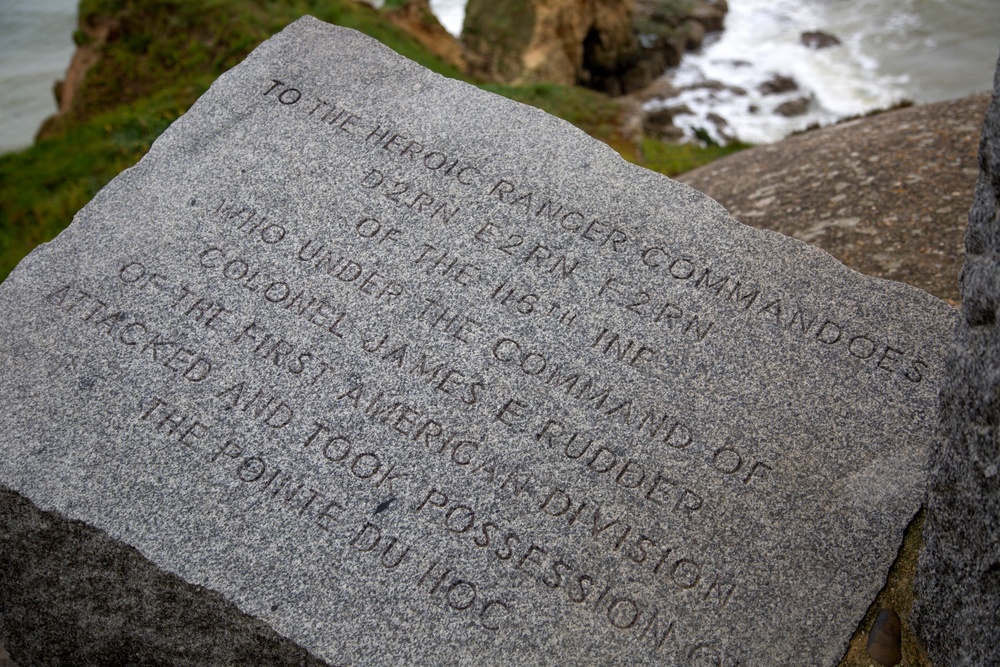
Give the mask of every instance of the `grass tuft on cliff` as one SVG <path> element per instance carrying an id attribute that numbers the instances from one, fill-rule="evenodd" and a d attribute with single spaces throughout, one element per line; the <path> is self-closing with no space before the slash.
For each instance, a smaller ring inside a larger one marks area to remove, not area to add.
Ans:
<path id="1" fill-rule="evenodd" d="M 157 137 L 207 89 L 213 80 L 239 62 L 262 41 L 305 14 L 366 33 L 405 56 L 442 75 L 470 81 L 453 66 L 429 52 L 412 37 L 386 19 L 384 12 L 352 0 L 81 0 L 76 44 L 95 50 L 100 57 L 77 92 L 70 112 L 47 123 L 34 147 L 0 156 L 0 280 L 33 248 L 57 235 L 105 184 L 142 157 Z M 583 88 L 543 84 L 512 86 L 482 84 L 482 88 L 543 109 L 565 119 L 613 147 L 629 160 L 674 176 L 715 158 L 721 149 L 666 145 L 646 138 L 640 147 L 623 135 L 620 129 L 625 110 L 617 100 Z"/>

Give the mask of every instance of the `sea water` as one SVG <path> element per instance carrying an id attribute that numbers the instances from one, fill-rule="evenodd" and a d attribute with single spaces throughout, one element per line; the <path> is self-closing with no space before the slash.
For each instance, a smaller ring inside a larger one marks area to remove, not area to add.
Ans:
<path id="1" fill-rule="evenodd" d="M 53 85 L 63 78 L 74 49 L 72 34 L 76 26 L 77 0 L 0 0 L 0 105 L 0 153 L 16 150 L 29 146 L 44 119 L 57 112 Z"/>
<path id="2" fill-rule="evenodd" d="M 1000 0 L 730 0 L 725 30 L 700 52 L 686 55 L 679 69 L 668 73 L 678 86 L 694 86 L 705 80 L 716 80 L 731 88 L 695 94 L 687 90 L 681 99 L 656 104 L 686 104 L 692 113 L 675 120 L 690 132 L 707 125 L 708 113 L 723 117 L 741 140 L 754 143 L 775 141 L 813 122 L 826 123 L 905 100 L 924 102 L 953 98 L 992 88 L 992 74 L 1000 48 Z M 0 153 L 29 146 L 42 121 L 56 111 L 52 87 L 64 74 L 72 54 L 77 0 L 0 0 L 0 144 Z M 457 36 L 464 20 L 465 0 L 431 0 L 431 7 L 446 29 Z M 777 96 L 762 96 L 756 87 L 776 74 L 794 76 L 802 90 Z M 813 52 L 799 43 L 800 33 L 809 30 L 822 30 L 837 36 L 844 43 L 836 47 Z M 812 103 L 807 114 L 789 119 L 773 113 L 777 104 L 797 96 L 808 96 Z M 732 93 L 732 87 L 748 91 L 742 96 Z"/>
<path id="3" fill-rule="evenodd" d="M 920 103 L 949 99 L 992 89 L 992 76 L 1000 50 L 1000 0 L 730 0 L 724 32 L 709 38 L 701 52 L 685 55 L 680 67 L 667 73 L 676 88 L 689 88 L 672 99 L 650 102 L 649 108 L 685 105 L 692 113 L 675 117 L 675 122 L 692 137 L 697 129 L 707 130 L 719 143 L 726 140 L 707 117 L 711 114 L 725 119 L 735 137 L 750 144 L 774 142 L 811 124 L 828 124 L 842 118 L 892 106 L 905 100 Z M 465 0 L 431 0 L 431 7 L 446 29 L 458 36 L 464 19 Z M 824 31 L 841 39 L 841 46 L 812 51 L 800 42 L 803 31 Z M 763 95 L 758 87 L 776 75 L 794 77 L 800 90 L 777 95 Z M 804 97 L 811 101 L 807 113 L 789 118 L 774 112 L 780 104 Z M 700 89 L 697 85 L 712 81 L 723 84 Z"/>
<path id="4" fill-rule="evenodd" d="M 1000 52 L 1000 0 L 730 0 L 725 30 L 707 42 L 701 52 L 686 55 L 678 69 L 668 73 L 677 88 L 687 88 L 673 99 L 649 103 L 650 108 L 684 104 L 692 113 L 675 117 L 675 123 L 691 134 L 698 128 L 707 130 L 717 141 L 724 139 L 709 120 L 709 114 L 723 117 L 737 138 L 748 143 L 770 143 L 812 124 L 825 124 L 906 101 L 922 103 L 954 98 L 992 89 L 993 72 Z M 842 40 L 839 46 L 813 50 L 801 43 L 801 33 L 818 29 Z M 762 94 L 760 86 L 777 74 L 794 78 L 800 90 L 774 95 Z M 780 104 L 804 97 L 811 101 L 806 113 L 788 118 L 774 111 Z M 718 81 L 726 86 L 718 90 L 697 87 L 707 81 Z"/>

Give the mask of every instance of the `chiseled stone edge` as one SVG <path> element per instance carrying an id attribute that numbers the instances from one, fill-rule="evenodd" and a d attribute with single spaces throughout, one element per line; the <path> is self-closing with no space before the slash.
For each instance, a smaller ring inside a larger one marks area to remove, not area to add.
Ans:
<path id="1" fill-rule="evenodd" d="M 1000 61 L 984 125 L 979 154 L 980 172 L 965 239 L 967 256 L 960 278 L 963 306 L 941 391 L 941 437 L 932 457 L 927 521 L 924 532 L 926 547 L 920 558 L 916 582 L 917 594 L 913 623 L 918 634 L 926 643 L 930 657 L 936 665 L 1000 665 L 1000 431 L 1000 217 Z"/>
<path id="2" fill-rule="evenodd" d="M 135 549 L 86 524 L 40 509 L 16 492 L 0 486 L 0 636 L 16 664 L 28 666 L 63 665 L 154 665 L 173 666 L 274 665 L 304 667 L 323 667 L 327 664 L 257 619 L 247 615 L 216 592 L 194 585 L 158 568 Z"/>

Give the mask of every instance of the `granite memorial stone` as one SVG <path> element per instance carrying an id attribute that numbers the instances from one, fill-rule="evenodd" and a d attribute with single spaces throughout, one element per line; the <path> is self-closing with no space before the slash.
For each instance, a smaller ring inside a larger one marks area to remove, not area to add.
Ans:
<path id="1" fill-rule="evenodd" d="M 33 251 L 1 288 L 0 505 L 8 536 L 0 552 L 3 627 L 13 659 L 44 665 L 40 624 L 51 623 L 143 664 L 197 664 L 203 646 L 202 664 L 238 663 L 249 648 L 227 647 L 242 628 L 284 661 L 338 665 L 835 665 L 879 588 L 922 498 L 944 357 L 956 314 L 948 305 L 914 288 L 859 275 L 816 248 L 735 222 L 720 205 L 689 188 L 631 164 L 561 120 L 425 70 L 360 34 L 305 17 L 253 51 L 161 136 L 144 159 L 102 190 L 58 239 Z"/>
<path id="2" fill-rule="evenodd" d="M 941 422 L 944 436 L 933 453 L 932 477 L 924 535 L 926 543 L 918 571 L 915 622 L 919 634 L 927 643 L 930 656 L 937 665 L 1000 665 L 1000 439 L 1000 321 L 1000 188 L 1000 67 L 998 63 L 993 95 L 987 110 L 979 152 L 980 172 L 966 236 L 966 258 L 960 281 L 963 306 L 948 359 L 941 401 Z"/>

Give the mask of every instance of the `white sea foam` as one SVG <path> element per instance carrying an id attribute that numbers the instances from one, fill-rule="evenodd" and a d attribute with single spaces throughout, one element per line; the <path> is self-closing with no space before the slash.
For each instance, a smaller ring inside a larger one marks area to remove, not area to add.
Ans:
<path id="1" fill-rule="evenodd" d="M 430 6 L 432 11 L 446 30 L 457 37 L 461 34 L 464 21 L 465 13 L 466 0 L 430 0 Z"/>
<path id="2" fill-rule="evenodd" d="M 905 97 L 904 77 L 887 75 L 879 70 L 877 58 L 865 50 L 860 34 L 840 34 L 843 43 L 839 46 L 814 51 L 801 44 L 801 32 L 819 29 L 833 33 L 826 19 L 826 1 L 732 0 L 724 32 L 699 53 L 686 55 L 673 76 L 675 87 L 692 87 L 709 80 L 746 91 L 745 95 L 720 96 L 708 90 L 696 88 L 685 92 L 678 99 L 650 103 L 651 109 L 683 102 L 693 113 L 675 117 L 674 123 L 691 135 L 699 128 L 706 130 L 716 141 L 724 142 L 727 138 L 709 118 L 710 114 L 722 117 L 740 140 L 752 143 L 770 143 L 813 123 L 826 124 L 839 118 L 890 105 Z M 778 75 L 792 78 L 799 84 L 799 90 L 778 94 L 766 94 L 759 89 L 762 84 Z M 792 117 L 785 117 L 775 112 L 779 105 L 805 97 L 810 100 L 808 112 Z"/>
<path id="3" fill-rule="evenodd" d="M 890 3 L 877 0 L 730 0 L 725 31 L 714 41 L 709 41 L 700 53 L 686 55 L 680 67 L 670 73 L 677 88 L 689 88 L 675 98 L 648 103 L 651 109 L 684 104 L 692 111 L 673 120 L 690 136 L 701 128 L 720 143 L 728 138 L 708 116 L 723 117 L 733 135 L 749 143 L 773 142 L 813 123 L 827 124 L 841 118 L 887 107 L 904 99 L 925 102 L 951 98 L 990 88 L 997 53 L 1000 24 L 1000 0 L 900 0 Z M 838 36 L 842 45 L 813 51 L 800 43 L 801 32 L 819 30 Z M 777 74 L 795 78 L 801 90 L 777 95 L 763 95 L 758 86 Z M 807 113 L 787 118 L 774 112 L 780 104 L 803 97 L 812 100 Z M 717 81 L 730 88 L 746 89 L 746 96 L 692 88 L 707 81 Z"/>
<path id="4" fill-rule="evenodd" d="M 846 116 L 860 114 L 907 99 L 922 103 L 951 98 L 989 89 L 1000 40 L 1000 0 L 748 0 L 730 0 L 725 30 L 699 53 L 686 55 L 680 67 L 669 73 L 678 88 L 689 87 L 675 98 L 650 103 L 650 109 L 685 104 L 693 113 L 676 117 L 674 122 L 692 136 L 696 129 L 705 129 L 717 141 L 727 140 L 708 116 L 724 118 L 731 133 L 750 143 L 773 142 L 813 123 L 828 124 Z M 431 8 L 448 31 L 460 36 L 467 0 L 431 0 Z M 801 32 L 819 30 L 838 36 L 841 46 L 812 51 L 800 43 Z M 762 95 L 757 87 L 777 74 L 794 77 L 801 90 L 777 95 Z M 780 104 L 803 97 L 812 100 L 807 113 L 790 118 L 774 113 Z M 705 81 L 717 81 L 728 87 L 718 91 L 694 88 Z M 746 89 L 746 95 L 735 95 L 732 89 Z"/>

